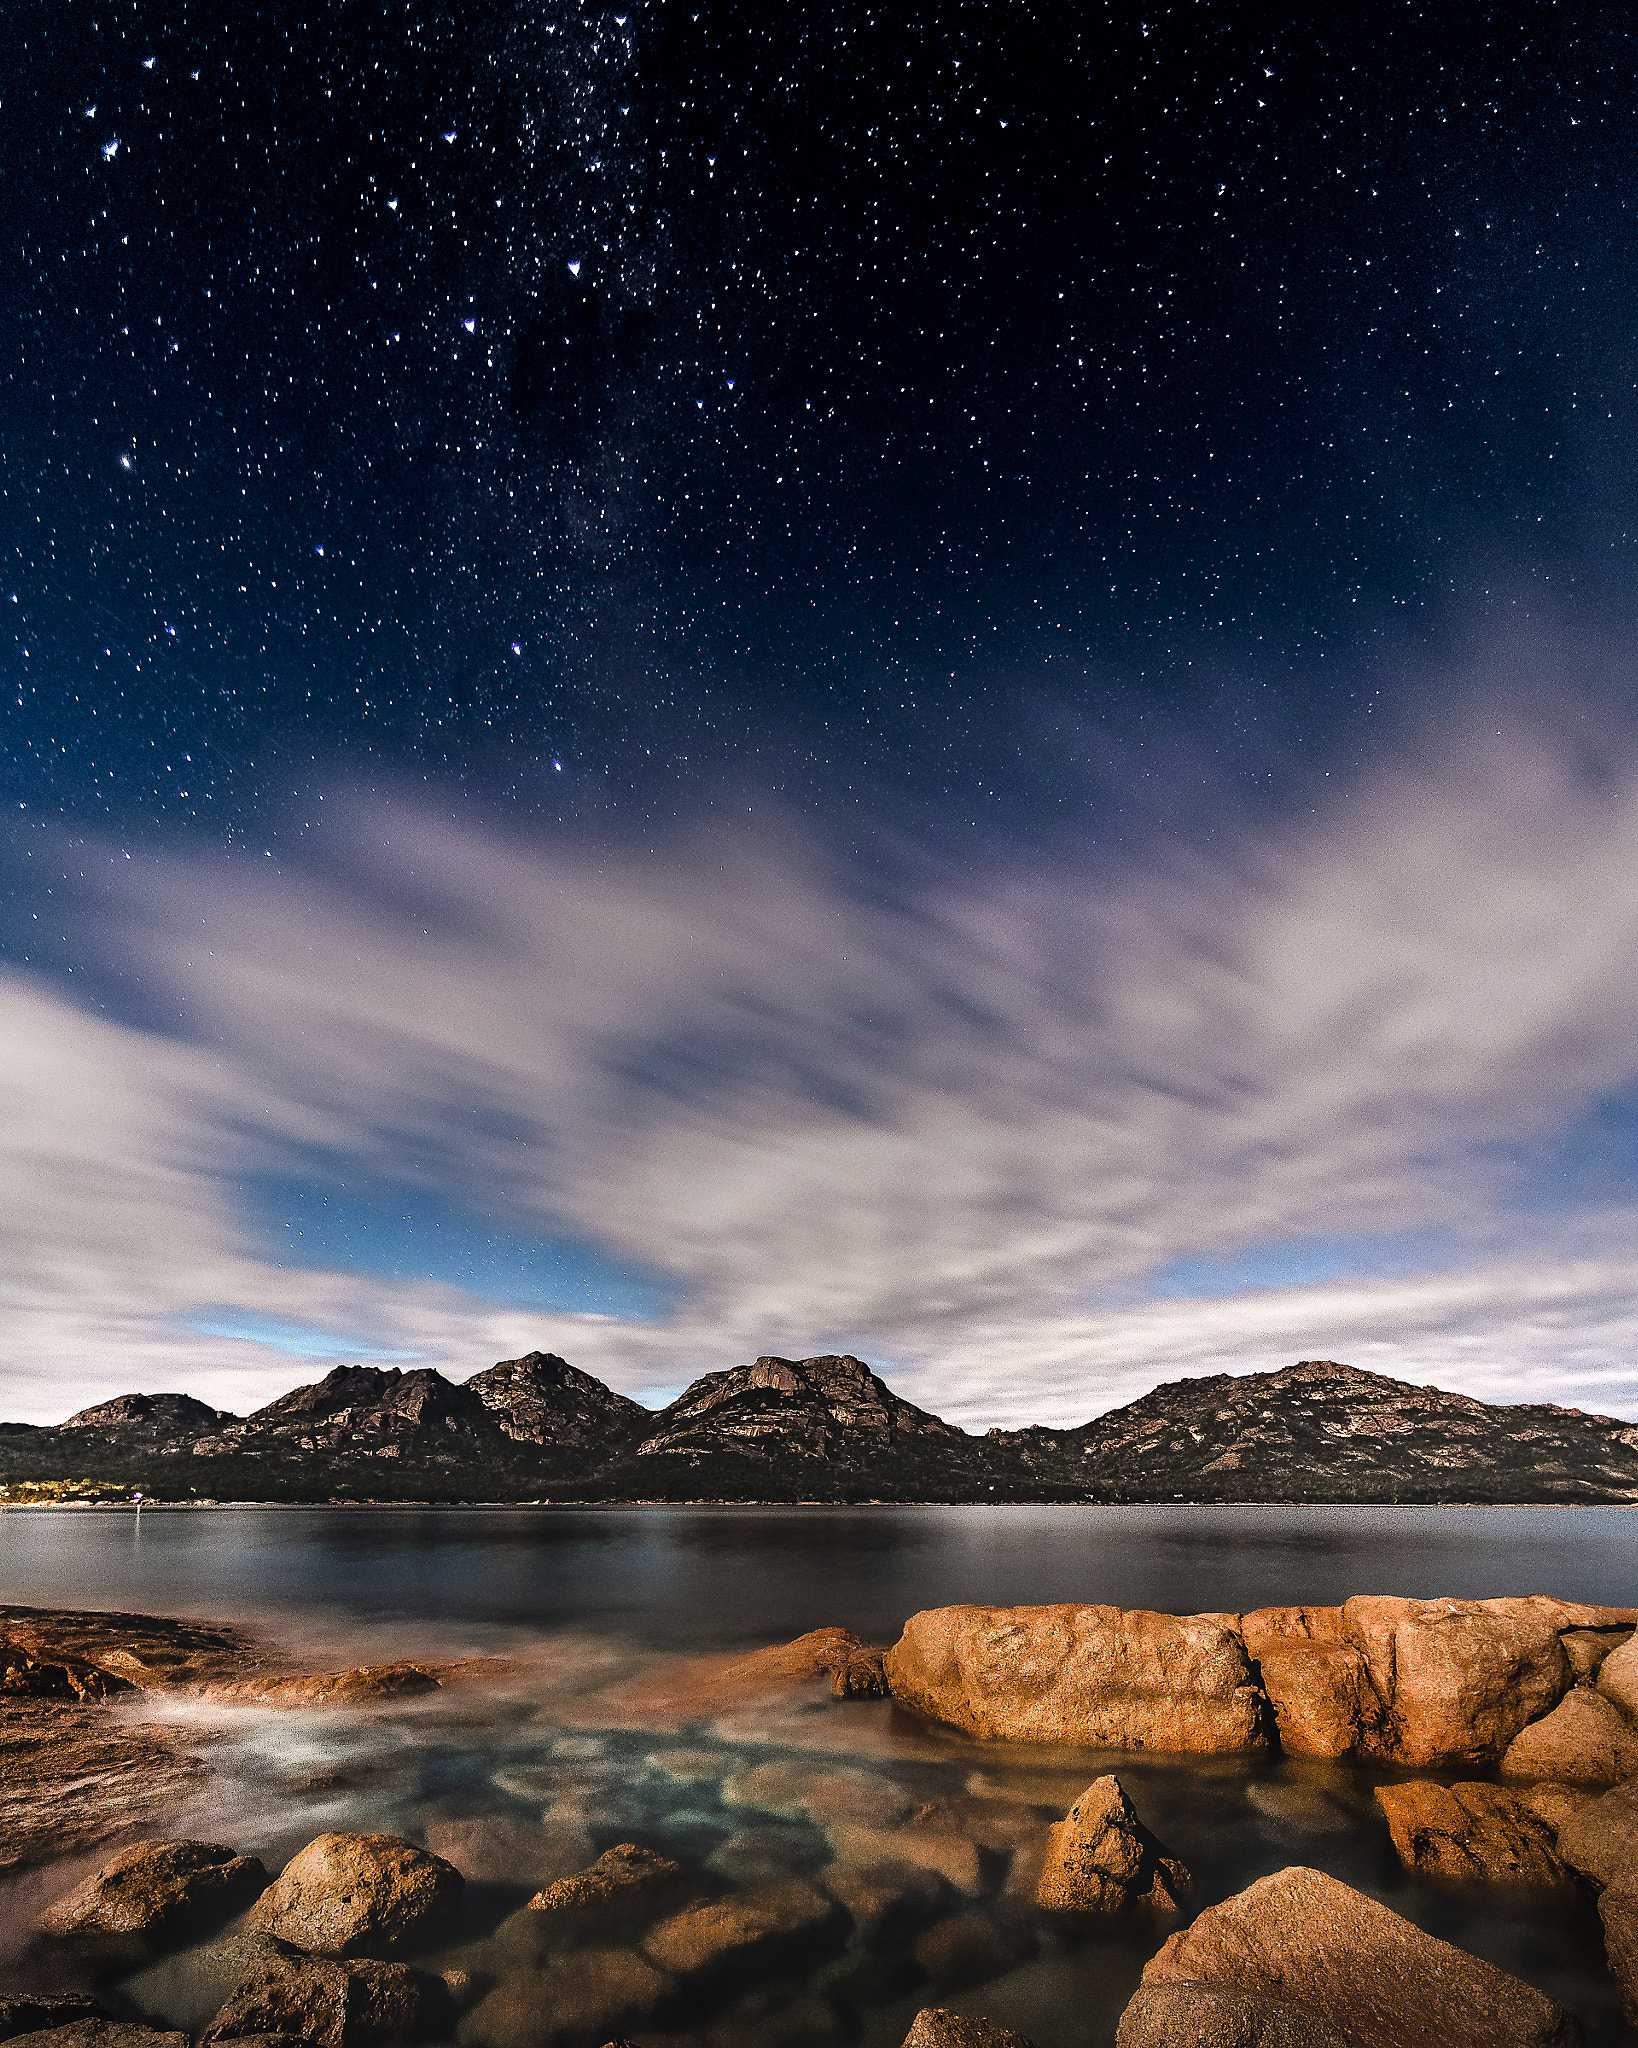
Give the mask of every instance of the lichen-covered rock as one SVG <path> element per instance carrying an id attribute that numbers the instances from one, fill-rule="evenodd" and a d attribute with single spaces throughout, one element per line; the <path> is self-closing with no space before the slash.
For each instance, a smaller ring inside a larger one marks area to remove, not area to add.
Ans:
<path id="1" fill-rule="evenodd" d="M 1486 1783 L 1458 1783 L 1448 1787 L 1427 1779 L 1377 1787 L 1375 1796 L 1386 1817 L 1396 1853 L 1407 1868 L 1449 1879 L 1552 1885 L 1572 1883 L 1571 1873 L 1553 1850 L 1553 1827 L 1518 1796 Z"/>
<path id="2" fill-rule="evenodd" d="M 939 2008 L 924 2008 L 917 2014 L 901 2048 L 1033 2048 L 1033 2043 L 1025 2036 L 986 2018 Z"/>
<path id="3" fill-rule="evenodd" d="M 959 1606 L 912 1615 L 899 1642 L 883 1658 L 894 1700 L 914 1711 L 987 1738 L 1215 1753 L 1263 1749 L 1270 1743 L 1266 1704 L 1237 1631 L 1220 1620 L 1088 1606 L 1004 1607 Z"/>
<path id="4" fill-rule="evenodd" d="M 1139 1819 L 1117 1777 L 1110 1773 L 1094 1781 L 1075 1801 L 1064 1820 L 1051 1828 L 1034 1898 L 1042 1909 L 1054 1912 L 1105 1914 L 1141 1907 L 1174 1911 L 1192 1890 L 1192 1875 L 1180 1860 L 1170 1855 Z"/>
<path id="5" fill-rule="evenodd" d="M 689 1880 L 681 1864 L 635 1844 L 621 1843 L 604 1852 L 589 1867 L 556 1880 L 537 1893 L 523 1910 L 540 1939 L 546 1943 L 568 1942 L 594 1930 L 601 1940 L 616 1931 L 630 1929 L 675 1904 L 689 1890 Z"/>
<path id="6" fill-rule="evenodd" d="M 130 1844 L 44 1911 L 39 1920 L 41 1931 L 57 1939 L 88 1935 L 139 1935 L 150 1940 L 181 1935 L 238 1912 L 267 1884 L 267 1874 L 259 1859 L 242 1857 L 229 1847 L 185 1839 L 153 1839 Z"/>
<path id="7" fill-rule="evenodd" d="M 1563 1627 L 1597 1610 L 1575 1610 L 1553 1600 L 1422 1601 L 1374 1596 L 1349 1599 L 1342 1609 L 1346 1633 L 1365 1655 L 1373 1690 L 1388 1710 L 1380 1742 L 1381 1752 L 1420 1769 L 1495 1763 L 1521 1729 L 1550 1711 L 1570 1688 L 1572 1672 L 1559 1638 Z"/>
<path id="8" fill-rule="evenodd" d="M 626 2028 L 648 2025 L 676 1991 L 674 1981 L 641 1954 L 629 1949 L 586 1948 L 553 1958 L 541 1970 L 504 1977 L 464 2018 L 458 2032 L 462 2048 L 591 2048 Z"/>
<path id="9" fill-rule="evenodd" d="M 1425 1932 L 1366 1895 L 1317 1870 L 1294 1866 L 1259 1880 L 1244 1891 L 1201 1913 L 1191 1926 L 1172 1936 L 1145 1969 L 1142 1982 L 1199 1981 L 1300 2003 L 1333 2025 L 1354 2048 L 1451 2048 L 1451 2043 L 1484 2043 L 1486 2048 L 1571 2048 L 1575 2025 L 1564 2011 L 1533 1987 Z"/>
<path id="10" fill-rule="evenodd" d="M 301 1850 L 256 1902 L 245 1924 L 250 1931 L 269 1933 L 316 1956 L 386 1958 L 396 1952 L 431 1950 L 453 1939 L 462 1915 L 464 1879 L 454 1866 L 399 1836 L 334 1833 L 320 1836 Z"/>
<path id="11" fill-rule="evenodd" d="M 837 1947 L 845 1936 L 845 1919 L 832 1898 L 807 1882 L 793 1878 L 706 1901 L 660 1922 L 645 1938 L 643 1950 L 661 1970 L 690 1981 L 708 1981 L 732 1973 L 735 1977 Z"/>
<path id="12" fill-rule="evenodd" d="M 1141 1986 L 1124 2009 L 1117 2027 L 1116 2048 L 1350 2048 L 1346 2037 L 1320 2016 L 1297 2004 L 1197 1982 L 1158 1982 Z"/>
<path id="13" fill-rule="evenodd" d="M 254 1968 L 231 1993 L 205 2031 L 203 2041 L 214 2044 L 250 2035 L 289 2034 L 321 2048 L 382 2048 L 449 2036 L 455 2019 L 448 1989 L 441 1979 L 406 1965 L 369 1959 L 338 1960 L 302 1957 L 276 1960 Z"/>
<path id="14" fill-rule="evenodd" d="M 1551 1780 L 1571 1784 L 1612 1785 L 1638 1773 L 1638 1734 L 1607 1697 L 1586 1687 L 1571 1690 L 1550 1713 L 1525 1728 L 1509 1745 L 1499 1764 L 1503 1776 Z"/>

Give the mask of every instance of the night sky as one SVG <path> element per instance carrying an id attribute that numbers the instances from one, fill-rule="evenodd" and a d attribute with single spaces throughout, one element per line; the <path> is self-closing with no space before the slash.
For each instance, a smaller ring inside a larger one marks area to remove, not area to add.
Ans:
<path id="1" fill-rule="evenodd" d="M 17 13 L 6 120 L 0 363 L 0 964 L 1 1408 L 37 1420 L 133 1387 L 179 1386 L 241 1409 L 342 1358 L 432 1363 L 458 1376 L 538 1343 L 647 1398 L 760 1351 L 859 1350 L 907 1394 L 967 1424 L 1079 1420 L 1168 1376 L 1326 1355 L 1483 1394 L 1638 1412 L 1638 736 L 1631 650 L 1638 522 L 1634 38 L 1617 10 L 774 6 L 72 5 Z"/>

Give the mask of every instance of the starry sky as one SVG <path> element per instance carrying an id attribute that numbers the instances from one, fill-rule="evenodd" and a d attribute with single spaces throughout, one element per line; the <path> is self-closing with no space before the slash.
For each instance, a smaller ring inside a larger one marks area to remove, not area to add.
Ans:
<path id="1" fill-rule="evenodd" d="M 1167 1377 L 1326 1355 L 1475 1393 L 1638 1413 L 1638 760 L 1632 595 L 1637 527 L 1633 33 L 1615 10 L 1204 7 L 563 4 L 38 2 L 19 10 L 9 78 L 0 339 L 0 1186 L 0 1409 L 39 1421 L 131 1387 L 181 1387 L 241 1410 L 342 1359 L 429 1363 L 458 1376 L 538 1344 L 649 1400 L 760 1351 L 858 1350 L 910 1396 L 969 1426 L 1082 1419 Z"/>

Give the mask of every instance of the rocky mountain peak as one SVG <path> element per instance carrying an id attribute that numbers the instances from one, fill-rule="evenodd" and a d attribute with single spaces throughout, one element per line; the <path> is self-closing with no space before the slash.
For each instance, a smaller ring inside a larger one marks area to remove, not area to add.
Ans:
<path id="1" fill-rule="evenodd" d="M 831 1457 L 842 1449 L 901 1435 L 962 1438 L 964 1433 L 894 1394 L 864 1362 L 851 1355 L 826 1354 L 798 1361 L 766 1354 L 747 1366 L 701 1377 L 655 1419 L 654 1431 L 640 1447 L 642 1453 L 681 1452 L 694 1456 L 722 1450 L 793 1448 L 808 1456 Z"/>
<path id="2" fill-rule="evenodd" d="M 80 1411 L 65 1422 L 63 1428 L 108 1431 L 144 1430 L 157 1433 L 180 1434 L 202 1431 L 237 1419 L 187 1394 L 162 1392 L 157 1394 L 135 1393 L 121 1396 Z"/>
<path id="3" fill-rule="evenodd" d="M 555 1355 L 536 1350 L 518 1358 L 500 1361 L 466 1381 L 466 1388 L 482 1402 L 502 1431 L 515 1441 L 548 1446 L 600 1445 L 635 1435 L 650 1423 L 651 1412 Z"/>

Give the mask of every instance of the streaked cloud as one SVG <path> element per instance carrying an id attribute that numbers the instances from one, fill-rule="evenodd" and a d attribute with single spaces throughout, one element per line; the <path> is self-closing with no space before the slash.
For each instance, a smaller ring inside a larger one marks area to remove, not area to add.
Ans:
<path id="1" fill-rule="evenodd" d="M 533 842 L 461 829 L 412 804 L 348 799 L 347 818 L 298 865 L 185 853 L 130 862 L 81 847 L 52 900 L 76 974 L 3 973 L 6 1413 L 42 1420 L 128 1387 L 177 1386 L 243 1409 L 298 1377 L 252 1328 L 303 1328 L 463 1374 L 538 1343 L 636 1393 L 773 1350 L 858 1349 L 915 1399 L 965 1423 L 1079 1420 L 1166 1377 L 1326 1355 L 1487 1395 L 1638 1408 L 1638 1286 L 1628 1256 L 1638 1185 L 1638 780 L 1522 726 L 1491 720 L 1382 763 L 1308 816 L 1115 856 L 972 851 L 959 865 L 907 850 L 866 870 L 796 830 L 704 829 L 662 848 Z"/>

